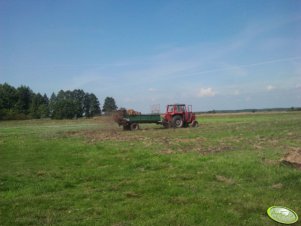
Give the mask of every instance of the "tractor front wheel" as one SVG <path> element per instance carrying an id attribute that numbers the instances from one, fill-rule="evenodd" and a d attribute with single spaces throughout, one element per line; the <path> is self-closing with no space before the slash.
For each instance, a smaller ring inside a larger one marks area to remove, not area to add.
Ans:
<path id="1" fill-rule="evenodd" d="M 198 127 L 198 122 L 195 120 L 193 120 L 191 124 L 192 127 Z"/>
<path id="2" fill-rule="evenodd" d="M 179 128 L 183 127 L 183 120 L 181 116 L 177 115 L 173 117 L 173 123 L 174 127 Z"/>

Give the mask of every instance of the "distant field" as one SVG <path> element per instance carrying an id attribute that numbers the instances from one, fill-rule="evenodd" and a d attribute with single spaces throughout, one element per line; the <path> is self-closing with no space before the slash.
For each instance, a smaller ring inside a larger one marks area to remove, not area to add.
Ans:
<path id="1" fill-rule="evenodd" d="M 188 225 L 251 225 L 279 225 L 267 217 L 266 212 L 267 208 L 273 205 L 284 205 L 296 211 L 301 217 L 301 171 L 283 164 L 279 161 L 287 151 L 301 147 L 301 112 L 290 113 L 261 113 L 201 115 L 198 119 L 201 127 L 180 129 L 163 129 L 158 125 L 141 125 L 142 129 L 137 131 L 124 131 L 105 117 L 90 119 L 54 121 L 50 120 L 10 121 L 0 122 L 0 225 L 110 225 L 114 226 L 137 225 Z"/>

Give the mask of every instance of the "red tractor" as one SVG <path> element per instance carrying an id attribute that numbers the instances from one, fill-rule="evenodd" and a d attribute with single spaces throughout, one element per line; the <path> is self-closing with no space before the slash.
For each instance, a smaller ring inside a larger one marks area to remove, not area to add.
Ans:
<path id="1" fill-rule="evenodd" d="M 167 105 L 166 109 L 166 113 L 163 115 L 163 119 L 162 123 L 164 127 L 176 127 L 174 128 L 188 127 L 190 123 L 192 127 L 197 127 L 198 125 L 198 121 L 197 123 L 195 113 L 192 112 L 192 105 L 185 106 L 187 105 L 183 104 L 174 104 L 172 105 Z"/>

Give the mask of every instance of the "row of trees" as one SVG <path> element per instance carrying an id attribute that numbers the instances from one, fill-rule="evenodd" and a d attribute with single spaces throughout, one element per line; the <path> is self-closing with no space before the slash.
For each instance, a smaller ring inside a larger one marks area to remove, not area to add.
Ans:
<path id="1" fill-rule="evenodd" d="M 7 119 L 53 118 L 54 119 L 74 118 L 87 117 L 92 117 L 97 115 L 101 115 L 101 110 L 98 98 L 92 93 L 87 93 L 80 89 L 76 89 L 72 91 L 66 91 L 60 90 L 57 94 L 53 93 L 49 99 L 46 94 L 34 93 L 28 86 L 22 86 L 15 88 L 6 83 L 0 85 L 0 120 Z M 110 97 L 107 97 L 104 103 L 103 110 L 106 114 L 117 109 L 117 107 L 114 98 Z"/>
<path id="2" fill-rule="evenodd" d="M 90 117 L 101 114 L 100 104 L 97 98 L 94 94 L 86 93 L 83 90 L 77 89 L 72 91 L 66 90 L 68 91 L 62 91 L 64 90 L 59 91 L 57 95 L 53 93 L 50 98 L 49 103 L 49 113 L 50 117 L 55 119 L 70 118 L 79 118 L 84 116 L 86 117 Z"/>

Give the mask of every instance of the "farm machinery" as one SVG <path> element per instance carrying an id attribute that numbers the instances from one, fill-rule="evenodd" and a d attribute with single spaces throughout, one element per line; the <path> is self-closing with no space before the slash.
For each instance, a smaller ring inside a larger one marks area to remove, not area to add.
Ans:
<path id="1" fill-rule="evenodd" d="M 179 128 L 191 126 L 193 127 L 197 127 L 198 123 L 196 119 L 195 113 L 192 112 L 192 105 L 178 104 L 171 104 L 166 106 L 166 111 L 163 115 L 157 114 L 142 114 L 131 109 L 127 110 L 123 109 L 118 110 L 113 116 L 114 121 L 120 126 L 123 126 L 123 130 L 135 130 L 139 129 L 139 124 L 144 123 L 151 123 L 160 124 L 167 128 Z"/>

